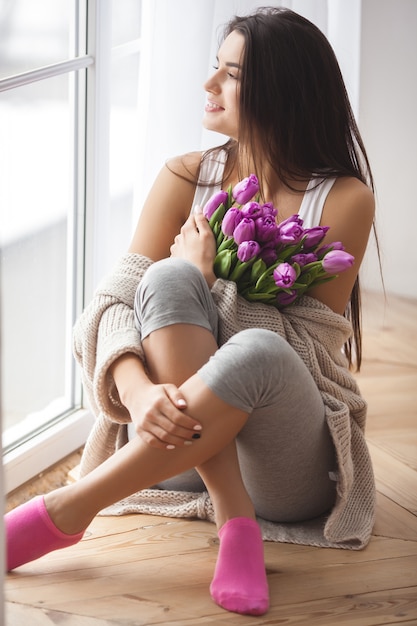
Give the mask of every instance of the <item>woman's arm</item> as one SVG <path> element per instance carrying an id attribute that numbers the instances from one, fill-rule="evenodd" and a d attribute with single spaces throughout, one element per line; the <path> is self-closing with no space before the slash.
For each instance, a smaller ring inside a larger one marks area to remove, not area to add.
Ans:
<path id="1" fill-rule="evenodd" d="M 142 255 L 154 261 L 169 257 L 171 253 L 171 248 L 177 249 L 180 242 L 181 253 L 176 255 L 187 259 L 187 254 L 199 259 L 202 255 L 195 239 L 197 232 L 194 217 L 190 215 L 196 185 L 191 181 L 196 180 L 201 159 L 201 153 L 193 153 L 172 160 L 162 169 L 150 191 L 144 206 L 128 252 Z M 184 400 L 177 387 L 168 383 L 161 385 L 154 384 L 149 380 L 143 364 L 136 354 L 129 353 L 121 356 L 112 364 L 110 372 L 117 388 L 122 404 L 126 407 L 138 433 L 146 443 L 158 447 L 165 446 L 169 434 L 169 444 L 180 445 L 191 438 L 192 431 L 198 424 L 184 413 Z M 214 250 L 210 262 L 210 269 L 212 272 Z M 189 244 L 184 244 L 185 235 Z"/>
<path id="2" fill-rule="evenodd" d="M 179 157 L 173 158 L 162 168 L 153 185 L 144 204 L 129 250 L 146 256 L 155 261 L 165 258 L 170 257 L 170 247 L 173 243 L 174 239 L 189 216 L 192 205 L 196 187 L 196 182 L 197 178 L 201 160 L 201 153 L 197 152 Z"/>
<path id="3" fill-rule="evenodd" d="M 344 313 L 366 249 L 374 217 L 375 207 L 375 202 L 373 193 L 367 186 L 357 179 L 353 178 L 340 178 L 335 183 L 325 203 L 320 225 L 329 226 L 329 230 L 322 244 L 327 244 L 337 241 L 341 241 L 347 252 L 353 255 L 355 259 L 353 266 L 339 275 L 336 279 L 308 291 L 308 295 L 318 299 L 334 311 L 340 314 Z"/>

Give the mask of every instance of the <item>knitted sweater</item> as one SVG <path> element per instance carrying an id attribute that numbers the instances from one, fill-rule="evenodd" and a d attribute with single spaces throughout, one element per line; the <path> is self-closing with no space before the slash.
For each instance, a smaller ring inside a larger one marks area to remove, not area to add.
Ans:
<path id="1" fill-rule="evenodd" d="M 336 502 L 328 516 L 298 523 L 277 523 L 259 519 L 265 540 L 296 543 L 316 546 L 361 549 L 368 543 L 374 522 L 375 488 L 372 467 L 364 435 L 366 404 L 361 396 L 355 380 L 348 369 L 342 348 L 352 330 L 349 322 L 315 299 L 305 296 L 295 304 L 281 311 L 272 306 L 248 302 L 238 295 L 235 283 L 218 279 L 211 290 L 219 313 L 219 344 L 223 345 L 233 334 L 246 328 L 255 327 L 270 329 L 284 337 L 300 356 L 312 374 L 324 402 L 328 426 L 335 446 L 338 465 Z M 96 421 L 85 447 L 81 465 L 81 475 L 87 474 L 127 442 L 127 424 L 130 420 L 129 414 L 120 401 L 114 381 L 109 371 L 111 365 L 122 353 L 133 352 L 143 359 L 143 353 L 138 333 L 134 325 L 133 304 L 137 285 L 152 261 L 140 255 L 129 253 L 122 258 L 112 274 L 100 284 L 92 301 L 78 320 L 74 329 L 74 354 L 81 367 L 83 384 Z M 145 489 L 103 510 L 103 514 L 117 515 L 135 512 L 176 517 L 194 517 L 214 521 L 214 511 L 208 494 Z"/>

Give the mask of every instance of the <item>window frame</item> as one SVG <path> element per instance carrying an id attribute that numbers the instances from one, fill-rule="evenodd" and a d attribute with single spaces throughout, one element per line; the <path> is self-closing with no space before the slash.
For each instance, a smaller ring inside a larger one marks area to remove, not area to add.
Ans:
<path id="1" fill-rule="evenodd" d="M 106 85 L 108 66 L 100 50 L 110 24 L 110 0 L 77 0 L 74 5 L 73 26 L 73 47 L 67 60 L 38 68 L 0 80 L 0 91 L 16 88 L 63 74 L 69 74 L 71 78 L 71 105 L 73 109 L 74 130 L 73 145 L 73 209 L 68 225 L 75 260 L 69 280 L 72 294 L 71 311 L 73 321 L 81 313 L 85 302 L 91 298 L 96 278 L 97 270 L 94 263 L 98 224 L 97 208 L 100 204 L 100 191 L 97 182 L 108 164 L 108 135 L 103 134 L 108 119 L 103 113 L 105 101 L 100 100 Z M 72 410 L 60 418 L 54 419 L 37 432 L 6 451 L 3 456 L 4 492 L 9 493 L 84 445 L 94 422 L 94 415 L 84 407 L 81 380 L 74 361 L 73 363 L 74 383 L 76 387 L 75 396 L 81 408 Z M 81 270 L 76 274 L 76 266 L 81 266 Z M 107 139 L 107 153 L 103 150 Z"/>

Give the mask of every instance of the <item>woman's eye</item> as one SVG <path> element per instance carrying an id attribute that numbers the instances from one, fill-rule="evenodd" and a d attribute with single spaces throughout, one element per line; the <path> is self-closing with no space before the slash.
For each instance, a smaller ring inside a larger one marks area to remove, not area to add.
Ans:
<path id="1" fill-rule="evenodd" d="M 229 73 L 228 71 L 227 76 L 235 80 L 237 80 L 237 76 L 233 74 L 230 71 Z"/>

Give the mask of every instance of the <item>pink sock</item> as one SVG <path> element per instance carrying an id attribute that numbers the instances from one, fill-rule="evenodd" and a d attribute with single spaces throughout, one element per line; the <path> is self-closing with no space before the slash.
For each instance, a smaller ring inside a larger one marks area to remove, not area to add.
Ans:
<path id="1" fill-rule="evenodd" d="M 36 559 L 54 550 L 67 547 L 76 543 L 82 538 L 84 532 L 69 535 L 59 530 L 52 521 L 46 509 L 43 496 L 39 496 L 19 506 L 5 515 L 5 529 L 7 544 L 7 572 L 19 566 Z"/>
<path id="2" fill-rule="evenodd" d="M 229 519 L 219 530 L 220 546 L 214 575 L 210 590 L 213 599 L 217 604 L 230 611 L 243 614 L 260 615 L 266 613 L 269 607 L 269 595 L 264 560 L 262 535 L 258 524 L 255 520 L 243 517 Z"/>

